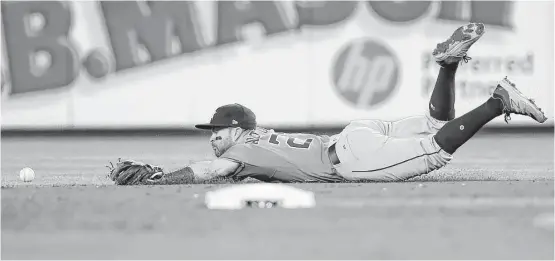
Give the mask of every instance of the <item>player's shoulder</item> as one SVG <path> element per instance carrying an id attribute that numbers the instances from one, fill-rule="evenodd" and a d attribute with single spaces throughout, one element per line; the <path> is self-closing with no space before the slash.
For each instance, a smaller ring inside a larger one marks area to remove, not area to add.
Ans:
<path id="1" fill-rule="evenodd" d="M 257 129 L 251 130 L 246 134 L 244 141 L 244 144 L 258 144 L 260 140 L 265 138 L 266 136 L 270 135 L 275 132 L 274 131 L 273 129 L 267 129 L 259 127 L 255 128 Z"/>
<path id="2" fill-rule="evenodd" d="M 273 158 L 274 156 L 272 152 L 263 146 L 258 143 L 239 143 L 241 144 L 236 144 L 230 147 L 227 151 L 223 153 L 220 157 L 242 162 L 258 162 L 263 161 L 267 158 Z"/>
<path id="3" fill-rule="evenodd" d="M 234 153 L 247 153 L 258 150 L 262 148 L 259 143 L 249 142 L 251 143 L 239 143 L 232 146 L 226 151 L 227 154 Z"/>
<path id="4" fill-rule="evenodd" d="M 252 132 L 260 136 L 269 135 L 276 133 L 275 130 L 266 128 L 258 127 Z"/>

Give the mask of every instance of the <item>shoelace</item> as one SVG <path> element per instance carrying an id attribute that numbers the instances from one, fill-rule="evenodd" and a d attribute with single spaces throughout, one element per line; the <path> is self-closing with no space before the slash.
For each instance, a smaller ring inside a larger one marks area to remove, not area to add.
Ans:
<path id="1" fill-rule="evenodd" d="M 511 120 L 510 114 L 510 110 L 509 108 L 502 99 L 495 97 L 492 98 L 500 100 L 503 106 L 502 112 L 504 115 L 504 120 L 508 125 L 508 121 Z"/>
<path id="2" fill-rule="evenodd" d="M 511 108 L 514 108 L 513 113 L 519 114 L 522 115 L 533 116 L 532 112 L 528 111 L 527 113 L 525 109 L 527 104 L 514 102 L 514 100 L 510 99 L 510 105 L 509 107 L 504 103 L 502 99 L 500 99 L 503 105 L 503 110 L 505 122 L 508 123 L 509 120 L 511 120 L 510 114 L 511 112 Z M 526 97 L 526 98 L 533 106 L 537 107 L 539 111 L 543 114 L 543 113 L 542 109 L 537 106 L 534 99 Z M 515 87 L 516 92 L 524 97 L 525 97 L 518 89 L 516 89 L 515 84 L 511 82 L 505 76 L 505 80 L 512 86 Z M 520 107 L 523 106 L 524 108 Z"/>
<path id="3" fill-rule="evenodd" d="M 508 121 L 511 120 L 510 113 L 509 112 L 505 112 L 504 119 L 504 120 L 508 125 Z"/>
<path id="4" fill-rule="evenodd" d="M 504 117 L 504 121 L 508 124 L 511 119 L 510 114 L 511 113 L 509 109 L 507 109 L 507 105 L 506 107 L 504 103 L 503 102 L 504 107 L 503 109 Z"/>
<path id="5" fill-rule="evenodd" d="M 471 60 L 473 59 L 465 54 L 462 56 L 461 62 L 460 60 L 461 65 L 463 62 L 466 63 L 467 63 Z"/>
<path id="6" fill-rule="evenodd" d="M 510 101 L 511 108 L 515 108 L 516 109 L 513 113 L 519 114 L 522 115 L 531 115 L 530 113 L 526 113 L 522 112 L 523 110 L 520 105 L 519 103 L 513 102 L 513 100 Z M 507 122 L 507 124 L 510 119 L 511 121 L 510 113 L 511 113 L 509 108 L 508 110 L 506 106 L 504 106 L 504 110 L 503 111 L 505 114 L 504 119 L 505 117 L 505 122 Z M 530 99 L 530 100 L 533 104 L 533 100 Z M 526 106 L 524 105 L 522 104 L 522 106 Z"/>

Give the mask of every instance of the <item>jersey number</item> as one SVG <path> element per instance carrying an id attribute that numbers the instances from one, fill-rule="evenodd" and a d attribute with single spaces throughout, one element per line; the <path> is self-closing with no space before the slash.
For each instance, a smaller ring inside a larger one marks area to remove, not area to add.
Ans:
<path id="1" fill-rule="evenodd" d="M 288 137 L 287 142 L 287 144 L 289 147 L 302 149 L 308 149 L 313 140 L 313 139 L 310 138 L 301 143 L 295 143 L 295 138 L 293 137 Z M 280 143 L 277 139 L 278 138 L 278 134 L 272 134 L 269 140 L 269 143 L 277 145 L 281 144 Z M 286 135 L 282 135 L 282 136 L 286 136 L 287 137 Z"/>

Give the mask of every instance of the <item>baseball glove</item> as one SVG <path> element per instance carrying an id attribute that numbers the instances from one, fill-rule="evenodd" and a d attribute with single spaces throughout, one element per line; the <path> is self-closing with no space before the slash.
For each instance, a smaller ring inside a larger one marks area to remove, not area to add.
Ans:
<path id="1" fill-rule="evenodd" d="M 131 160 L 126 160 L 122 161 L 119 159 L 115 166 L 110 161 L 110 166 L 106 166 L 110 169 L 109 178 L 117 185 L 140 185 L 151 184 L 154 180 L 159 178 L 164 175 L 162 168 L 148 164 L 143 163 Z"/>

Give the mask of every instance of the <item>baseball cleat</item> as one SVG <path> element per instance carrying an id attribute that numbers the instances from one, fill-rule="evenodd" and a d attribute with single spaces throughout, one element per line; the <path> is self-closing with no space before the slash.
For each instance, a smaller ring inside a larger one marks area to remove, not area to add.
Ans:
<path id="1" fill-rule="evenodd" d="M 437 45 L 432 54 L 439 65 L 442 66 L 449 64 L 457 63 L 461 61 L 468 62 L 471 58 L 467 56 L 467 52 L 474 43 L 485 33 L 484 24 L 480 23 L 470 23 L 460 27 L 445 41 Z"/>
<path id="2" fill-rule="evenodd" d="M 511 113 L 529 116 L 540 123 L 546 122 L 547 118 L 542 110 L 535 104 L 533 100 L 527 97 L 523 94 L 517 89 L 515 84 L 509 81 L 507 77 L 506 77 L 499 82 L 492 96 L 495 99 L 500 99 L 503 105 L 503 112 L 505 115 L 505 120 L 507 123 L 511 119 L 510 116 Z"/>

